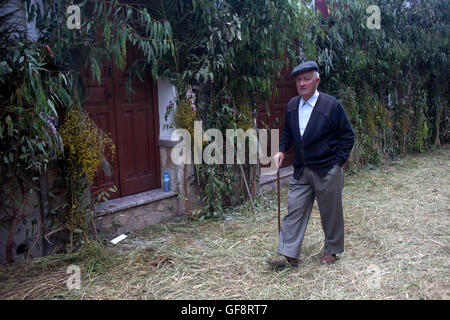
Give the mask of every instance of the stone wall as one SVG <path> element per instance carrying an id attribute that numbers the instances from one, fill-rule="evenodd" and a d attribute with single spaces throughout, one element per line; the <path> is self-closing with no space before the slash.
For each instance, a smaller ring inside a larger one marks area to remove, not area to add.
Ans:
<path id="1" fill-rule="evenodd" d="M 174 147 L 179 141 L 163 140 L 159 140 L 160 152 L 161 176 L 163 180 L 163 172 L 166 171 L 169 173 L 171 184 L 171 190 L 175 192 L 179 197 L 179 214 L 185 214 L 190 210 L 196 210 L 202 206 L 200 199 L 199 191 L 193 180 L 195 168 L 195 165 L 178 165 L 174 164 L 171 158 L 171 154 Z M 161 186 L 163 184 L 162 179 L 161 181 Z"/>
<path id="2" fill-rule="evenodd" d="M 159 224 L 179 215 L 178 208 L 178 200 L 176 194 L 170 192 L 170 196 L 141 205 L 135 206 L 115 212 L 107 214 L 105 213 L 97 215 L 96 226 L 100 233 L 104 234 L 106 236 L 116 236 L 123 233 L 131 232 L 142 229 L 149 225 Z"/>
<path id="3" fill-rule="evenodd" d="M 38 257 L 49 254 L 55 247 L 43 238 L 42 234 L 48 232 L 45 222 L 44 214 L 42 208 L 42 202 L 39 192 L 34 191 L 29 194 L 26 204 L 19 190 L 15 190 L 14 194 L 14 198 L 26 206 L 22 209 L 25 215 L 20 221 L 16 229 L 14 237 L 14 242 L 12 247 L 15 260 L 23 260 L 28 253 L 33 257 Z M 8 183 L 0 186 L 1 199 L 0 204 L 0 263 L 6 261 L 6 249 L 7 241 L 13 220 L 9 217 L 11 209 L 6 209 L 4 205 L 6 199 L 10 198 L 10 193 L 12 189 L 12 184 Z M 54 189 L 54 185 L 57 177 L 57 170 L 53 167 L 46 173 L 41 174 L 41 178 L 46 180 L 49 190 Z M 5 215 L 5 209 L 9 213 Z"/>

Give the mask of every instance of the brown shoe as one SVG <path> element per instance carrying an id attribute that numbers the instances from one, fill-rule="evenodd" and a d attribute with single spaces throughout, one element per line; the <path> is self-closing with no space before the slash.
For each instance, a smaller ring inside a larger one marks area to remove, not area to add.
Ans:
<path id="1" fill-rule="evenodd" d="M 333 264 L 336 260 L 336 254 L 324 254 L 320 260 L 320 264 Z"/>
<path id="2" fill-rule="evenodd" d="M 285 262 L 277 259 L 269 259 L 265 261 L 272 265 L 277 267 L 282 268 L 286 266 Z M 292 268 L 297 268 L 298 266 L 298 259 L 289 257 L 287 256 L 283 256 L 287 261 Z"/>

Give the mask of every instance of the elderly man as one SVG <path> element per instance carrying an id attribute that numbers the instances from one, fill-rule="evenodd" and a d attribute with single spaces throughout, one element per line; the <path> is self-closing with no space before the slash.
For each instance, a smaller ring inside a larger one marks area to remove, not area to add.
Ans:
<path id="1" fill-rule="evenodd" d="M 320 80 L 317 64 L 313 61 L 308 61 L 296 66 L 292 72 L 299 95 L 291 99 L 286 108 L 286 117 L 278 152 L 274 157 L 277 164 L 281 166 L 286 152 L 294 144 L 294 174 L 289 183 L 288 206 L 288 213 L 283 220 L 278 245 L 278 253 L 283 256 L 292 267 L 297 267 L 300 250 L 315 198 L 317 200 L 323 229 L 325 237 L 324 254 L 320 260 L 320 264 L 333 264 L 336 260 L 336 254 L 344 252 L 344 224 L 342 204 L 343 172 L 342 167 L 348 158 L 354 143 L 354 132 L 342 106 L 340 102 L 333 97 L 317 91 Z M 283 260 L 271 259 L 267 263 L 277 266 L 284 266 Z"/>

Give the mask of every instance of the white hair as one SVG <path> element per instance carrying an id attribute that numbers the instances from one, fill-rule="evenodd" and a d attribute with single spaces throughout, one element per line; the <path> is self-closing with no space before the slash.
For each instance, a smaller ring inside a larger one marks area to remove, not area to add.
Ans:
<path id="1" fill-rule="evenodd" d="M 320 78 L 320 76 L 319 72 L 315 71 L 314 72 L 314 77 L 315 79 Z"/>

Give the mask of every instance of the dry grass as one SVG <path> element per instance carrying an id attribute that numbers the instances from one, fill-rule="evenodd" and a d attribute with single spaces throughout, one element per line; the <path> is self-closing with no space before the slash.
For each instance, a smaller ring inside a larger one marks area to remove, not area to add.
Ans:
<path id="1" fill-rule="evenodd" d="M 32 264 L 0 267 L 0 298 L 7 299 L 298 299 L 449 299 L 450 209 L 450 191 L 449 182 L 450 150 L 445 148 L 434 153 L 411 156 L 388 166 L 346 177 L 344 192 L 344 206 L 346 235 L 344 252 L 333 266 L 320 266 L 319 261 L 323 248 L 323 234 L 316 204 L 303 243 L 299 268 L 274 271 L 264 260 L 276 256 L 277 236 L 277 215 L 276 193 L 270 193 L 258 198 L 256 202 L 261 211 L 255 217 L 247 203 L 230 211 L 228 221 L 187 222 L 183 220 L 151 227 L 132 235 L 113 249 L 92 248 L 86 253 L 69 259 L 60 257 L 36 259 Z M 69 275 L 65 273 L 65 266 L 72 263 L 81 265 L 83 287 L 79 290 L 67 290 L 65 281 Z M 286 187 L 282 193 L 282 214 L 286 213 Z M 91 259 L 95 252 L 99 259 Z"/>

